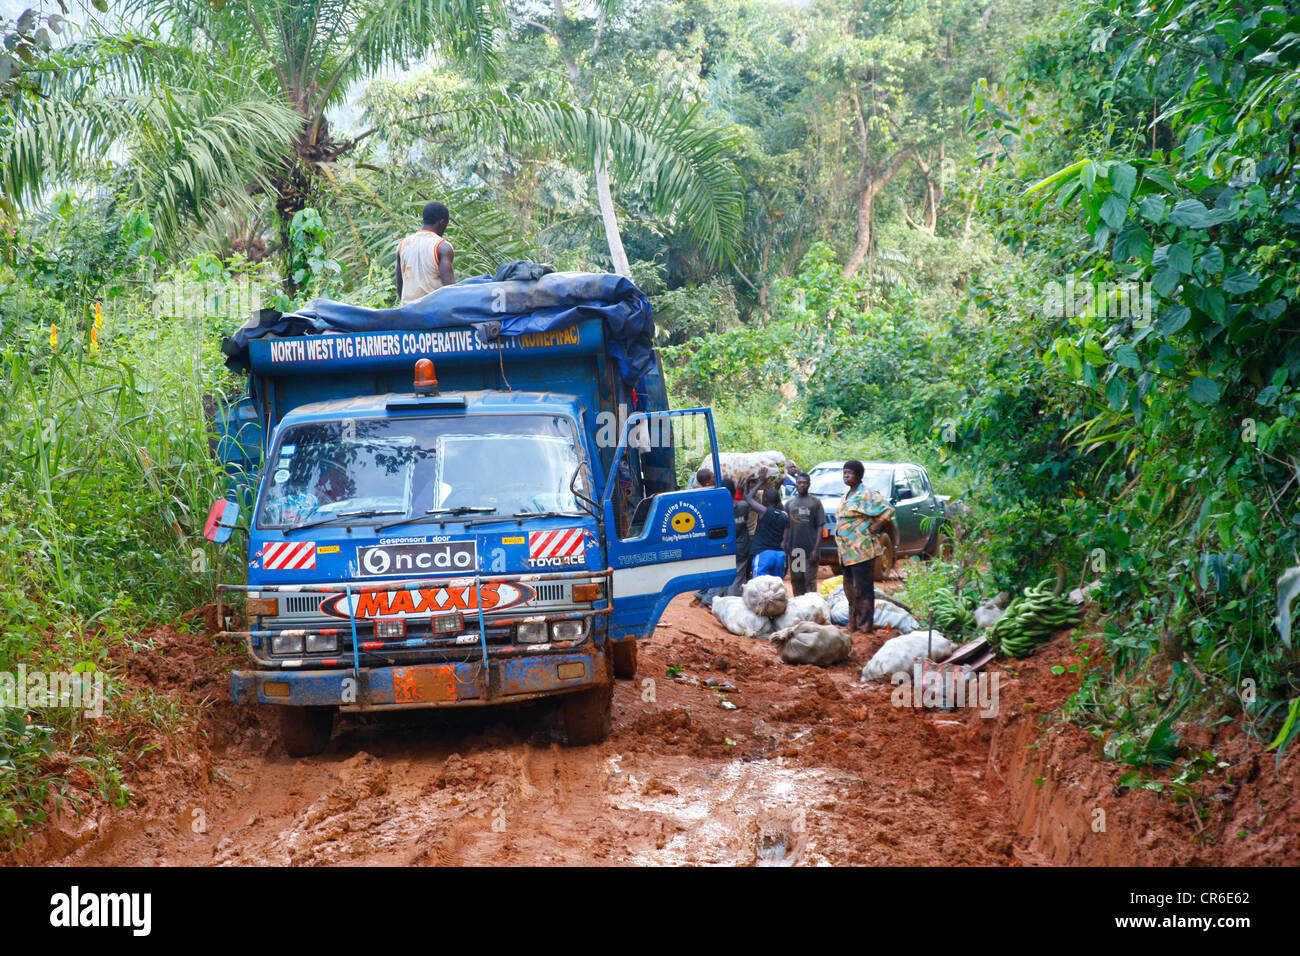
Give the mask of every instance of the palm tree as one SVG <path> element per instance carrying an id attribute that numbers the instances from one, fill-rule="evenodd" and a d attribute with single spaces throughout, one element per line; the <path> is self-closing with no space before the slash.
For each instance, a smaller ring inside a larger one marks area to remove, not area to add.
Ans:
<path id="1" fill-rule="evenodd" d="M 494 75 L 497 63 L 492 34 L 500 13 L 496 0 L 125 0 L 127 15 L 159 24 L 171 43 L 216 56 L 228 49 L 250 52 L 257 60 L 252 79 L 300 116 L 300 128 L 282 142 L 283 162 L 268 174 L 283 246 L 288 255 L 288 225 L 295 213 L 314 202 L 321 165 L 332 162 L 354 149 L 357 140 L 335 139 L 325 114 L 342 101 L 352 84 L 386 67 L 403 67 L 434 50 L 473 68 L 482 78 Z"/>
<path id="2" fill-rule="evenodd" d="M 321 167 L 352 151 L 357 141 L 335 139 L 325 114 L 343 100 L 351 84 L 387 66 L 401 67 L 435 49 L 486 77 L 494 76 L 497 60 L 492 40 L 497 0 L 124 0 L 120 7 L 128 23 L 153 26 L 150 41 L 126 32 L 120 39 L 97 33 L 90 40 L 108 53 L 63 76 L 60 94 L 20 109 L 7 135 L 0 125 L 0 190 L 19 201 L 37 196 L 49 175 L 74 175 L 96 157 L 124 151 L 138 178 L 137 191 L 147 202 L 154 197 L 156 148 L 170 146 L 177 178 L 148 202 L 166 227 L 176 226 L 187 210 L 197 215 L 239 200 L 245 186 L 272 196 L 285 257 L 289 254 L 288 227 L 293 215 L 314 201 Z"/>
<path id="3" fill-rule="evenodd" d="M 130 202 L 145 209 L 162 243 L 176 239 L 183 223 L 202 220 L 219 209 L 245 213 L 255 207 L 252 193 L 273 188 L 269 173 L 284 157 L 281 145 L 301 126 L 299 114 L 275 101 L 247 77 L 247 63 L 237 60 L 200 62 L 185 51 L 159 44 L 133 44 L 99 36 L 66 52 L 65 59 L 78 65 L 48 81 L 39 96 L 10 103 L 8 121 L 0 125 L 0 200 L 14 208 L 40 198 L 49 181 L 108 176 L 109 183 Z"/>

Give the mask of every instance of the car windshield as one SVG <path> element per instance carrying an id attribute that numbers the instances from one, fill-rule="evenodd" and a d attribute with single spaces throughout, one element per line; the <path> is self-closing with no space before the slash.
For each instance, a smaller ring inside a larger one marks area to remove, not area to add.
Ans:
<path id="1" fill-rule="evenodd" d="M 810 474 L 810 493 L 814 495 L 841 497 L 846 489 L 843 479 L 843 467 L 814 469 Z M 871 490 L 878 492 L 887 498 L 890 496 L 891 469 L 875 469 L 867 468 L 864 473 L 863 483 Z"/>
<path id="2" fill-rule="evenodd" d="M 569 484 L 580 462 L 571 420 L 557 416 L 525 415 L 475 415 L 450 418 L 403 418 L 308 423 L 292 427 L 282 437 L 269 469 L 258 519 L 260 527 L 287 527 L 363 511 L 363 519 L 388 522 L 438 509 L 472 508 L 501 515 L 580 510 Z M 586 492 L 585 476 L 580 473 L 577 489 Z"/>

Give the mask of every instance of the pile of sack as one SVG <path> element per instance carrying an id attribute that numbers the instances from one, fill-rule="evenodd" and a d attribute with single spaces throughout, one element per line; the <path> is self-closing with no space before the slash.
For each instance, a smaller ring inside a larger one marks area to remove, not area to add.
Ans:
<path id="1" fill-rule="evenodd" d="M 732 633 L 748 637 L 770 637 L 782 661 L 791 664 L 809 664 L 826 667 L 846 659 L 853 650 L 849 636 L 831 622 L 829 603 L 821 593 L 812 593 L 791 597 L 787 593 L 784 580 L 773 576 L 759 576 L 747 582 L 740 597 L 721 596 L 714 599 L 711 607 L 718 621 Z"/>
<path id="2" fill-rule="evenodd" d="M 875 599 L 874 626 L 891 628 L 902 634 L 910 633 L 921 626 L 911 614 L 899 605 L 882 596 L 877 592 Z M 832 623 L 843 625 L 848 624 L 850 616 L 849 604 L 844 592 L 842 577 L 823 582 L 823 586 L 833 581 L 837 582 L 828 592 L 824 592 L 830 607 L 830 619 Z"/>
<path id="3" fill-rule="evenodd" d="M 720 596 L 713 599 L 711 609 L 719 622 L 730 632 L 744 637 L 760 637 L 782 630 L 802 621 L 824 624 L 831 624 L 831 608 L 826 599 L 815 592 L 791 598 L 787 593 L 784 580 L 774 576 L 757 576 L 745 584 L 741 596 Z"/>

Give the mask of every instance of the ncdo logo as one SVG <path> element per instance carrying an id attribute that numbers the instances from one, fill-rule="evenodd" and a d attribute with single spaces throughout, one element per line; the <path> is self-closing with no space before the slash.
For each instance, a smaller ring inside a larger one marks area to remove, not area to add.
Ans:
<path id="1" fill-rule="evenodd" d="M 385 576 L 399 574 L 417 574 L 423 572 L 474 571 L 477 567 L 476 543 L 472 541 L 406 544 L 358 547 L 357 552 L 359 575 L 363 577 Z"/>

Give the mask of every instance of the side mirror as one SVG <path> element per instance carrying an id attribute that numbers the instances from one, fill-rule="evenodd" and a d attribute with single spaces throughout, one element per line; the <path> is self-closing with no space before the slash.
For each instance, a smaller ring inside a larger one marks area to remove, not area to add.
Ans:
<path id="1" fill-rule="evenodd" d="M 224 499 L 219 499 L 213 503 L 206 521 L 203 534 L 204 538 L 218 544 L 226 542 L 231 536 L 232 532 L 237 525 L 240 510 L 238 504 L 232 501 Z"/>

